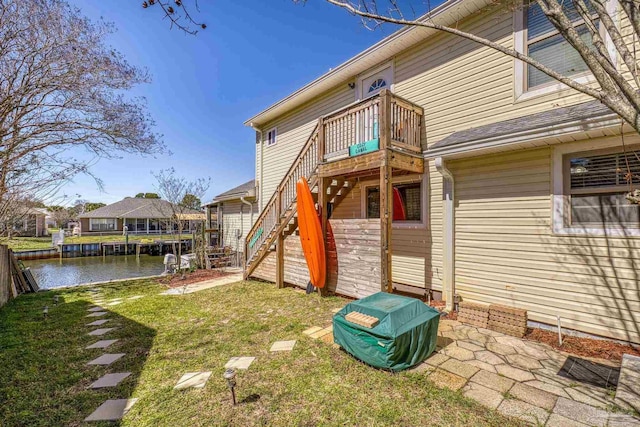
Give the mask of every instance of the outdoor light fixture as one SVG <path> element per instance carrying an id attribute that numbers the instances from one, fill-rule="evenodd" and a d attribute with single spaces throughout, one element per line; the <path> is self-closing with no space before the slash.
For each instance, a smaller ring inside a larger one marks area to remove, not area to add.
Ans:
<path id="1" fill-rule="evenodd" d="M 224 372 L 223 377 L 227 382 L 228 387 L 231 391 L 233 404 L 235 407 L 236 403 L 235 389 L 236 383 L 236 372 L 234 369 L 230 368 Z"/>
<path id="2" fill-rule="evenodd" d="M 53 299 L 54 299 L 54 305 L 56 305 L 57 307 L 59 300 L 59 295 L 55 295 Z"/>

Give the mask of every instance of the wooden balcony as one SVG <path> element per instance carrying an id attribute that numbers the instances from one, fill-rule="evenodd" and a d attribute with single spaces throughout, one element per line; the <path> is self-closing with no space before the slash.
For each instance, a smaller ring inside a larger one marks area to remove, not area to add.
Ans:
<path id="1" fill-rule="evenodd" d="M 318 129 L 318 177 L 347 177 L 363 173 L 388 164 L 395 170 L 416 173 L 423 173 L 424 169 L 421 144 L 423 109 L 384 89 L 377 95 L 321 118 Z"/>

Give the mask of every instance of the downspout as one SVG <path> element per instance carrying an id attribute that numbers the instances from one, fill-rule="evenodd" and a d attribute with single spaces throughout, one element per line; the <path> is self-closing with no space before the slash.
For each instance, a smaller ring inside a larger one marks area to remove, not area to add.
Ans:
<path id="1" fill-rule="evenodd" d="M 253 203 L 252 203 L 248 201 L 242 196 L 241 198 L 240 196 L 240 201 L 244 204 L 248 205 L 250 210 L 250 223 L 252 227 L 253 225 L 253 219 L 254 221 L 253 214 Z M 242 237 L 244 233 L 243 229 L 244 227 L 242 216 L 243 209 L 241 207 L 241 232 L 240 237 Z M 244 241 L 242 247 L 244 253 Z"/>
<path id="2" fill-rule="evenodd" d="M 263 131 L 257 127 L 252 123 L 250 123 L 251 128 L 255 131 L 258 136 L 259 133 L 259 149 L 257 146 L 255 151 L 259 152 L 259 159 L 260 167 L 259 176 L 256 176 L 256 178 L 259 188 L 257 195 L 257 201 L 260 211 L 261 209 L 261 204 L 263 199 L 262 196 L 262 192 L 263 184 L 262 186 L 263 170 Z M 252 211 L 251 211 L 253 216 L 253 209 Z M 253 225 L 253 218 L 252 223 Z"/>
<path id="3" fill-rule="evenodd" d="M 452 311 L 454 307 L 455 283 L 455 227 L 455 195 L 454 193 L 455 183 L 453 175 L 446 167 L 445 160 L 440 156 L 435 159 L 435 166 L 437 170 L 443 177 L 443 205 L 444 203 L 443 221 L 443 296 L 445 300 L 445 311 Z"/>

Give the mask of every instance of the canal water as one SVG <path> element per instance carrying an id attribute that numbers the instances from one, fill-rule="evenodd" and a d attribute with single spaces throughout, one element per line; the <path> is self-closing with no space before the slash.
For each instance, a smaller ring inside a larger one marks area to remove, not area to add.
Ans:
<path id="1" fill-rule="evenodd" d="M 156 275 L 160 274 L 164 271 L 163 256 L 142 255 L 138 258 L 134 255 L 127 256 L 101 256 L 77 258 L 53 259 L 24 261 L 24 265 L 30 269 L 39 286 L 45 289 L 95 282 L 102 282 L 106 281 Z"/>

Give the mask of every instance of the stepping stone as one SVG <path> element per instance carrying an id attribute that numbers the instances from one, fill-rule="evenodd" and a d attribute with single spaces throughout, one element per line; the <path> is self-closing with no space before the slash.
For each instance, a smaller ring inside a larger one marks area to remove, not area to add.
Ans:
<path id="1" fill-rule="evenodd" d="M 334 308 L 336 309 L 332 309 L 331 312 L 335 314 L 339 312 L 341 309 L 342 308 Z"/>
<path id="2" fill-rule="evenodd" d="M 495 367 L 499 375 L 501 375 L 515 380 L 519 382 L 534 380 L 537 379 L 530 372 L 515 368 L 509 365 L 496 365 Z"/>
<path id="3" fill-rule="evenodd" d="M 514 381 L 510 379 L 504 377 L 493 373 L 481 370 L 472 377 L 470 381 L 481 385 L 485 387 L 501 393 L 503 393 L 507 391 L 514 385 Z"/>
<path id="4" fill-rule="evenodd" d="M 296 343 L 296 340 L 291 340 L 289 341 L 278 341 L 274 342 L 270 349 L 271 352 L 286 351 L 292 351 Z"/>
<path id="5" fill-rule="evenodd" d="M 558 398 L 558 396 L 521 383 L 516 383 L 509 391 L 510 394 L 521 400 L 541 408 L 551 411 L 555 405 Z"/>
<path id="6" fill-rule="evenodd" d="M 102 377 L 90 385 L 89 388 L 93 389 L 110 387 L 114 387 L 118 385 L 122 381 L 126 378 L 132 374 L 129 371 L 124 373 L 117 373 L 107 374 Z"/>
<path id="7" fill-rule="evenodd" d="M 102 319 L 100 320 L 99 320 L 86 324 L 86 326 L 98 326 L 103 325 L 103 324 L 108 322 L 111 319 Z"/>
<path id="8" fill-rule="evenodd" d="M 433 353 L 430 357 L 425 360 L 426 363 L 433 366 L 438 366 L 445 362 L 445 361 L 449 360 L 449 357 L 441 353 Z"/>
<path id="9" fill-rule="evenodd" d="M 109 365 L 114 362 L 126 355 L 124 353 L 116 354 L 109 354 L 107 353 L 87 363 L 87 365 Z"/>
<path id="10" fill-rule="evenodd" d="M 115 302 L 111 302 L 106 305 L 110 306 L 114 306 L 122 303 L 124 301 L 113 301 Z"/>
<path id="11" fill-rule="evenodd" d="M 179 390 L 189 388 L 203 388 L 208 380 L 212 373 L 210 370 L 205 372 L 195 372 L 187 373 L 182 376 L 173 388 Z"/>
<path id="12" fill-rule="evenodd" d="M 544 425 L 550 414 L 544 409 L 516 399 L 506 399 L 498 406 L 497 410 L 504 415 L 515 417 L 535 425 Z"/>
<path id="13" fill-rule="evenodd" d="M 96 311 L 98 312 L 93 312 L 86 316 L 87 317 L 99 317 L 109 314 L 105 311 Z"/>
<path id="14" fill-rule="evenodd" d="M 318 339 L 323 337 L 324 336 L 333 332 L 333 326 L 332 326 L 325 328 L 311 334 L 310 337 L 314 339 Z"/>
<path id="15" fill-rule="evenodd" d="M 500 405 L 503 400 L 503 395 L 499 392 L 488 388 L 483 386 L 476 383 L 470 382 L 464 387 L 463 392 L 465 396 L 477 401 L 484 406 L 492 409 L 496 409 Z"/>
<path id="16" fill-rule="evenodd" d="M 255 357 L 232 357 L 225 366 L 225 368 L 242 369 L 244 370 L 248 369 L 255 359 Z"/>
<path id="17" fill-rule="evenodd" d="M 618 386 L 615 398 L 616 401 L 627 404 L 633 407 L 636 411 L 640 412 L 640 357 L 625 354 L 623 355 L 618 382 Z"/>
<path id="18" fill-rule="evenodd" d="M 543 367 L 538 360 L 522 355 L 517 354 L 515 355 L 507 355 L 506 358 L 510 364 L 523 369 L 530 370 L 538 369 L 542 369 Z"/>
<path id="19" fill-rule="evenodd" d="M 441 369 L 437 369 L 428 376 L 428 377 L 435 385 L 441 388 L 446 388 L 450 389 L 454 391 L 461 389 L 468 381 L 464 378 L 459 376 Z"/>
<path id="20" fill-rule="evenodd" d="M 106 401 L 101 405 L 90 415 L 83 421 L 87 422 L 92 421 L 112 421 L 122 419 L 136 402 L 138 399 L 111 399 Z"/>
<path id="21" fill-rule="evenodd" d="M 455 374 L 465 378 L 470 378 L 480 370 L 474 366 L 453 359 L 449 359 L 440 365 L 440 369 L 441 368 Z"/>
<path id="22" fill-rule="evenodd" d="M 89 312 L 97 312 L 104 311 L 104 308 L 99 306 L 96 306 L 87 310 Z"/>
<path id="23" fill-rule="evenodd" d="M 100 336 L 105 334 L 117 328 L 101 328 L 92 331 L 88 333 L 88 335 L 93 336 Z"/>
<path id="24" fill-rule="evenodd" d="M 323 328 L 316 326 L 314 326 L 310 328 L 304 331 L 303 330 L 303 334 L 308 335 L 312 335 L 312 334 L 317 332 L 323 329 Z"/>
<path id="25" fill-rule="evenodd" d="M 101 340 L 89 346 L 85 347 L 85 349 L 103 349 L 118 341 L 118 339 L 113 339 L 115 340 Z"/>
<path id="26" fill-rule="evenodd" d="M 126 298 L 129 300 L 134 300 L 138 299 L 143 298 L 143 295 L 138 295 L 130 297 Z"/>
<path id="27" fill-rule="evenodd" d="M 122 298 L 116 298 L 114 299 L 113 299 L 107 301 L 111 303 L 113 302 L 122 301 Z"/>

